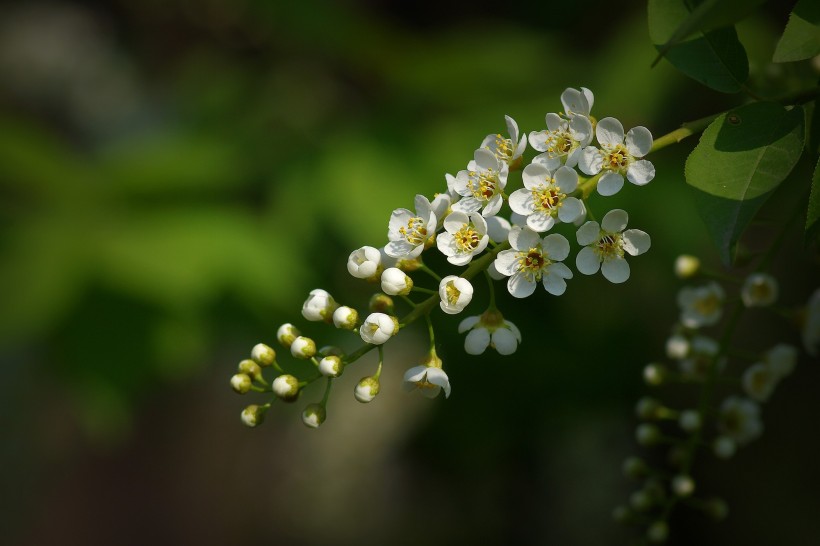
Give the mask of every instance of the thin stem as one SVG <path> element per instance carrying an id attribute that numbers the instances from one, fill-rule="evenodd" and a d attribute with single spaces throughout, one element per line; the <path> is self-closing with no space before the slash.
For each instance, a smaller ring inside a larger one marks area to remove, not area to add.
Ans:
<path id="1" fill-rule="evenodd" d="M 492 311 L 496 310 L 494 282 L 488 271 L 484 269 L 484 274 L 488 284 L 489 295 L 490 299 L 489 303 L 488 310 Z"/>
<path id="2" fill-rule="evenodd" d="M 416 292 L 428 294 L 438 294 L 438 291 L 422 287 L 419 287 L 414 285 L 412 289 L 413 292 Z"/>
<path id="3" fill-rule="evenodd" d="M 328 401 L 330 393 L 332 388 L 332 384 L 333 378 L 329 377 L 327 379 L 324 395 L 320 403 L 322 405 L 321 406 L 325 407 Z"/>
<path id="4" fill-rule="evenodd" d="M 428 332 L 430 343 L 430 350 L 433 354 L 435 351 L 435 338 L 433 324 L 428 313 L 425 318 L 428 328 Z"/>
<path id="5" fill-rule="evenodd" d="M 419 270 L 423 271 L 435 279 L 436 281 L 440 282 L 443 278 L 440 276 L 426 265 L 422 263 L 419 267 Z"/>

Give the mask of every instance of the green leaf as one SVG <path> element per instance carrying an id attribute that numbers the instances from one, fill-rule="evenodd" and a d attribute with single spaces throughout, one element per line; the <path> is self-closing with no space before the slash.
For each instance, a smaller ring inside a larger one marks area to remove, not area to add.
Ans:
<path id="1" fill-rule="evenodd" d="M 805 230 L 805 242 L 807 246 L 815 242 L 820 242 L 820 160 L 814 170 L 807 211 Z"/>
<path id="2" fill-rule="evenodd" d="M 650 0 L 649 4 L 650 22 L 650 34 L 655 44 L 663 44 L 659 49 L 658 57 L 653 62 L 653 66 L 673 47 L 699 31 L 704 32 L 732 25 L 745 18 L 756 9 L 765 0 L 705 0 L 698 5 L 690 12 L 683 1 L 655 0 Z"/>
<path id="3" fill-rule="evenodd" d="M 696 195 L 697 206 L 710 234 L 717 246 L 724 263 L 730 266 L 738 239 L 750 221 L 772 193 L 793 169 L 802 152 L 804 132 L 804 115 L 801 106 L 786 111 L 779 103 L 759 102 L 743 106 L 719 116 L 704 132 L 699 143 L 687 159 L 685 173 L 687 183 L 698 191 Z"/>
<path id="4" fill-rule="evenodd" d="M 792 12 L 784 32 L 776 47 L 773 57 L 773 62 L 787 62 L 803 60 L 820 54 L 820 3 L 816 0 L 799 0 Z"/>

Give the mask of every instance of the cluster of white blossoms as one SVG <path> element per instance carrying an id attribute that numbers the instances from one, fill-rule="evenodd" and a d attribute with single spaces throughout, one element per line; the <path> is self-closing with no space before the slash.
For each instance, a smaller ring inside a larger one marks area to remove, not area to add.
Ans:
<path id="1" fill-rule="evenodd" d="M 650 237 L 639 229 L 626 229 L 629 214 L 621 209 L 606 210 L 599 222 L 593 218 L 588 199 L 595 190 L 603 197 L 616 194 L 627 180 L 640 187 L 653 179 L 655 168 L 644 158 L 652 148 L 653 137 L 645 127 L 636 127 L 625 133 L 621 122 L 609 116 L 598 121 L 590 114 L 594 100 L 591 90 L 568 88 L 559 97 L 564 111 L 545 115 L 545 127 L 525 134 L 512 117 L 505 116 L 507 134 L 490 134 L 483 138 L 462 170 L 445 175 L 446 188 L 431 197 L 416 194 L 413 208 L 394 209 L 387 223 L 387 242 L 381 247 L 363 246 L 350 253 L 346 267 L 351 276 L 379 285 L 382 291 L 372 296 L 366 313 L 339 303 L 324 289 L 312 290 L 302 308 L 303 318 L 352 332 L 365 344 L 349 353 L 334 347 L 322 347 L 288 323 L 280 328 L 276 338 L 296 360 L 311 362 L 315 373 L 303 380 L 281 369 L 272 348 L 264 344 L 266 360 L 250 359 L 259 369 L 245 365 L 231 382 L 237 392 L 272 392 L 278 400 L 294 402 L 311 382 L 326 378 L 324 401 L 309 404 L 302 415 L 306 426 L 317 427 L 326 419 L 326 401 L 334 380 L 351 364 L 373 348 L 379 351 L 377 372 L 359 380 L 353 394 L 361 402 L 370 402 L 378 395 L 384 345 L 406 326 L 422 317 L 428 322 L 431 346 L 421 365 L 409 368 L 404 377 L 405 389 L 431 397 L 451 393 L 450 381 L 436 352 L 430 313 L 437 308 L 447 315 L 461 314 L 473 301 L 473 277 L 483 273 L 488 279 L 490 304 L 482 313 L 462 319 L 458 331 L 465 334 L 464 349 L 469 354 L 478 355 L 491 348 L 501 355 L 512 355 L 522 341 L 521 331 L 497 309 L 493 281 L 505 280 L 507 291 L 515 298 L 529 297 L 541 286 L 554 297 L 565 293 L 574 272 L 592 276 L 599 271 L 611 283 L 623 283 L 631 276 L 627 256 L 639 256 L 650 248 Z M 423 259 L 429 251 L 442 257 L 445 265 L 463 269 L 439 276 Z M 269 405 L 247 407 L 242 420 L 250 426 L 259 422 Z M 268 384 L 260 368 L 271 368 L 279 374 Z M 400 319 L 394 309 L 402 302 L 408 305 L 409 313 Z M 528 145 L 535 152 L 529 161 L 524 158 Z"/>

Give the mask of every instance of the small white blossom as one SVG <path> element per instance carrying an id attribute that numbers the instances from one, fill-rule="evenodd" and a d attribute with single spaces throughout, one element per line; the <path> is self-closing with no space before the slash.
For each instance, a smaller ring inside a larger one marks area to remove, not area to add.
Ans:
<path id="1" fill-rule="evenodd" d="M 474 212 L 469 214 L 455 210 L 445 220 L 443 224 L 445 231 L 438 236 L 436 241 L 438 249 L 447 257 L 448 262 L 460 266 L 468 264 L 474 256 L 484 251 L 489 241 L 487 221 L 479 214 Z"/>
<path id="2" fill-rule="evenodd" d="M 748 367 L 745 371 L 742 377 L 742 381 L 743 389 L 749 397 L 759 402 L 766 402 L 773 392 L 778 382 L 779 378 L 765 363 L 757 363 Z"/>
<path id="3" fill-rule="evenodd" d="M 723 435 L 731 439 L 738 445 L 743 445 L 750 442 L 760 436 L 763 431 L 763 425 L 760 419 L 760 408 L 754 401 L 743 398 L 733 396 L 728 398 L 722 403 L 719 416 L 719 427 Z"/>
<path id="4" fill-rule="evenodd" d="M 676 276 L 681 279 L 688 279 L 693 277 L 699 272 L 700 266 L 700 259 L 691 255 L 681 255 L 676 258 L 674 266 L 674 271 Z"/>
<path id="5" fill-rule="evenodd" d="M 667 339 L 666 346 L 666 353 L 668 358 L 678 360 L 685 358 L 688 356 L 690 349 L 690 340 L 685 336 L 681 334 L 674 334 Z"/>
<path id="6" fill-rule="evenodd" d="M 608 212 L 603 218 L 600 226 L 596 221 L 588 221 L 576 231 L 577 242 L 584 247 L 576 257 L 576 265 L 580 273 L 588 275 L 597 273 L 599 268 L 606 279 L 614 283 L 623 283 L 630 277 L 630 268 L 624 257 L 625 253 L 635 256 L 645 253 L 650 247 L 651 241 L 649 234 L 637 229 L 625 230 L 628 220 L 628 215 L 623 209 L 615 209 Z"/>
<path id="7" fill-rule="evenodd" d="M 569 255 L 569 243 L 561 234 L 551 234 L 541 239 L 537 233 L 527 228 L 512 230 L 508 236 L 512 249 L 499 252 L 494 262 L 497 271 L 510 277 L 507 284 L 508 291 L 515 297 L 522 298 L 529 296 L 534 292 L 538 281 L 542 283 L 548 293 L 558 296 L 566 291 L 566 279 L 570 279 L 573 275 L 570 269 L 561 262 Z"/>
<path id="8" fill-rule="evenodd" d="M 515 213 L 526 216 L 526 225 L 535 232 L 545 232 L 552 228 L 557 219 L 566 223 L 573 223 L 583 214 L 584 210 L 582 203 L 578 198 L 567 196 L 577 188 L 578 176 L 575 170 L 565 166 L 560 167 L 554 172 L 542 164 L 533 163 L 524 168 L 522 175 L 524 188 L 514 191 L 509 198 L 509 206 Z"/>
<path id="9" fill-rule="evenodd" d="M 553 170 L 562 163 L 571 168 L 577 165 L 584 148 L 590 144 L 593 134 L 593 129 L 589 115 L 594 99 L 592 92 L 585 88 L 579 90 L 567 88 L 562 95 L 561 99 L 565 112 L 565 116 L 553 113 L 547 114 L 545 119 L 547 130 L 534 131 L 529 134 L 529 141 L 531 146 L 542 153 L 534 159 L 534 163 L 541 163 Z"/>
<path id="10" fill-rule="evenodd" d="M 820 355 L 820 289 L 817 289 L 812 295 L 809 300 L 806 307 L 804 320 L 801 331 L 803 344 L 807 353 L 815 357 Z"/>
<path id="11" fill-rule="evenodd" d="M 406 209 L 394 209 L 389 222 L 388 235 L 389 242 L 385 247 L 385 253 L 389 256 L 395 258 L 416 258 L 421 254 L 430 238 L 434 236 L 437 224 L 437 219 L 428 199 L 422 195 L 415 195 L 415 215 Z"/>
<path id="12" fill-rule="evenodd" d="M 725 359 L 721 359 L 715 363 L 715 359 L 719 352 L 720 348 L 719 343 L 715 340 L 706 336 L 697 335 L 692 338 L 689 352 L 686 358 L 679 360 L 679 365 L 682 375 L 688 379 L 703 380 L 707 377 L 712 366 L 715 365 L 721 370 L 725 365 Z"/>
<path id="13" fill-rule="evenodd" d="M 596 175 L 602 171 L 606 171 L 598 181 L 597 189 L 600 194 L 606 196 L 614 195 L 623 187 L 624 174 L 631 183 L 642 186 L 650 182 L 655 177 L 655 169 L 651 162 L 641 159 L 650 151 L 653 141 L 650 131 L 644 127 L 634 127 L 625 136 L 622 124 L 616 118 L 608 117 L 600 120 L 595 129 L 596 137 L 602 149 L 591 146 L 584 148 L 578 166 L 586 175 Z"/>
<path id="14" fill-rule="evenodd" d="M 422 395 L 428 398 L 435 398 L 443 388 L 446 396 L 444 397 L 448 398 L 451 392 L 451 388 L 447 374 L 439 367 L 421 365 L 408 369 L 404 375 L 402 388 L 406 392 L 419 391 Z"/>
<path id="15" fill-rule="evenodd" d="M 486 136 L 482 142 L 480 148 L 489 150 L 495 156 L 498 161 L 506 164 L 511 167 L 517 162 L 522 155 L 526 147 L 526 136 L 520 136 L 519 128 L 514 119 L 509 116 L 505 115 L 505 121 L 510 138 L 505 138 L 500 134 L 491 134 Z"/>
<path id="16" fill-rule="evenodd" d="M 433 214 L 435 214 L 437 221 L 437 229 L 441 227 L 445 219 L 451 213 L 451 206 L 453 203 L 453 197 L 448 193 L 436 193 L 431 203 L 431 207 Z M 445 176 L 451 176 L 450 174 Z"/>
<path id="17" fill-rule="evenodd" d="M 404 272 L 398 268 L 392 267 L 384 270 L 381 276 L 381 287 L 384 292 L 389 295 L 405 295 L 409 294 L 413 287 L 413 280 Z"/>
<path id="18" fill-rule="evenodd" d="M 358 322 L 358 312 L 354 309 L 347 306 L 340 306 L 333 312 L 333 322 L 335 327 L 342 329 L 353 330 Z"/>
<path id="19" fill-rule="evenodd" d="M 458 329 L 459 333 L 468 332 L 465 341 L 465 350 L 468 354 L 477 355 L 482 354 L 489 347 L 493 347 L 500 355 L 509 355 L 514 353 L 522 339 L 519 329 L 511 322 L 504 319 L 500 312 L 490 310 L 479 316 L 466 317 L 459 325 Z"/>
<path id="20" fill-rule="evenodd" d="M 310 293 L 303 305 L 302 310 L 302 314 L 308 321 L 324 321 L 328 323 L 332 321 L 332 315 L 338 305 L 333 298 L 327 291 L 320 289 L 313 289 Z"/>
<path id="21" fill-rule="evenodd" d="M 458 276 L 453 275 L 444 277 L 439 284 L 440 306 L 443 311 L 448 314 L 456 314 L 461 312 L 471 301 L 473 294 L 473 287 L 468 280 Z"/>
<path id="22" fill-rule="evenodd" d="M 797 358 L 797 350 L 794 346 L 786 344 L 778 344 L 768 351 L 763 357 L 763 361 L 778 378 L 786 377 L 792 373 L 796 364 Z"/>
<path id="23" fill-rule="evenodd" d="M 380 274 L 382 267 L 381 259 L 382 255 L 381 251 L 374 247 L 368 246 L 364 246 L 350 253 L 347 263 L 348 272 L 355 278 L 370 280 L 376 280 Z"/>
<path id="24" fill-rule="evenodd" d="M 486 149 L 481 148 L 474 151 L 474 160 L 468 164 L 467 170 L 459 171 L 454 182 L 454 190 L 463 197 L 460 201 L 452 206 L 453 210 L 467 213 L 481 211 L 483 216 L 487 217 L 497 214 L 503 203 L 502 193 L 507 182 L 508 168 L 507 163 L 499 162 L 493 153 Z"/>
<path id="25" fill-rule="evenodd" d="M 685 287 L 680 290 L 677 297 L 678 304 L 681 309 L 680 320 L 683 325 L 689 328 L 696 328 L 713 325 L 720 320 L 725 296 L 723 289 L 718 283 L 712 281 L 705 285 L 697 287 Z"/>
<path id="26" fill-rule="evenodd" d="M 778 294 L 778 284 L 775 278 L 768 274 L 764 273 L 753 273 L 747 277 L 741 289 L 741 299 L 746 307 L 764 307 L 770 305 L 776 301 Z"/>
<path id="27" fill-rule="evenodd" d="M 359 329 L 360 337 L 367 343 L 378 345 L 383 344 L 399 331 L 398 320 L 394 317 L 385 314 L 376 312 L 369 315 Z"/>

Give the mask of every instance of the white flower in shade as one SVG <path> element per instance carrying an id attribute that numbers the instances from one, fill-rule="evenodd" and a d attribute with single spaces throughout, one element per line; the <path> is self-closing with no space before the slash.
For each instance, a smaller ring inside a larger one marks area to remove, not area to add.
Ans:
<path id="1" fill-rule="evenodd" d="M 557 219 L 566 223 L 573 223 L 584 211 L 581 200 L 567 195 L 577 188 L 578 176 L 575 170 L 565 166 L 560 167 L 553 172 L 542 164 L 533 163 L 524 168 L 522 175 L 524 188 L 514 191 L 509 197 L 509 206 L 515 213 L 526 216 L 526 226 L 537 232 L 544 232 L 552 228 Z"/>
<path id="2" fill-rule="evenodd" d="M 399 331 L 399 324 L 396 318 L 386 314 L 377 312 L 369 315 L 359 329 L 360 337 L 367 343 L 378 345 L 383 344 Z"/>
<path id="3" fill-rule="evenodd" d="M 677 297 L 678 304 L 681 310 L 680 320 L 683 325 L 689 328 L 696 328 L 713 325 L 720 320 L 725 296 L 723 289 L 718 283 L 713 281 L 699 287 L 685 287 L 680 290 Z"/>
<path id="4" fill-rule="evenodd" d="M 428 199 L 422 195 L 415 195 L 415 215 L 406 209 L 394 209 L 389 222 L 388 235 L 389 242 L 385 247 L 385 253 L 389 256 L 395 258 L 415 258 L 419 256 L 430 238 L 435 235 L 437 220 Z"/>
<path id="5" fill-rule="evenodd" d="M 461 312 L 471 301 L 473 294 L 473 287 L 468 280 L 458 276 L 451 275 L 442 279 L 439 286 L 440 306 L 443 311 L 448 314 L 456 314 Z"/>
<path id="6" fill-rule="evenodd" d="M 797 350 L 794 346 L 786 344 L 778 344 L 768 351 L 763 357 L 763 361 L 778 378 L 786 377 L 792 373 L 796 364 L 797 358 Z"/>
<path id="7" fill-rule="evenodd" d="M 361 279 L 376 280 L 380 274 L 382 269 L 382 253 L 379 249 L 369 246 L 364 246 L 350 253 L 347 263 L 348 272 L 354 277 Z"/>
<path id="8" fill-rule="evenodd" d="M 741 289 L 741 299 L 746 307 L 764 307 L 770 305 L 776 301 L 778 294 L 778 284 L 775 278 L 768 274 L 764 273 L 753 273 L 747 277 Z"/>
<path id="9" fill-rule="evenodd" d="M 520 135 L 519 127 L 512 117 L 505 115 L 505 121 L 510 138 L 505 138 L 500 134 L 491 134 L 486 136 L 482 142 L 480 148 L 488 150 L 494 154 L 498 161 L 506 164 L 512 167 L 522 155 L 526 147 L 526 137 Z"/>
<path id="10" fill-rule="evenodd" d="M 506 163 L 499 162 L 493 153 L 486 149 L 481 148 L 474 151 L 474 159 L 468 165 L 467 170 L 463 170 L 458 173 L 454 183 L 454 189 L 463 198 L 451 207 L 455 210 L 467 213 L 481 211 L 483 216 L 492 216 L 498 213 L 503 203 L 502 194 L 507 181 L 508 167 Z"/>
<path id="11" fill-rule="evenodd" d="M 778 382 L 779 378 L 768 366 L 763 363 L 756 363 L 747 368 L 742 377 L 742 381 L 743 389 L 749 397 L 759 402 L 765 402 L 772 394 Z"/>
<path id="12" fill-rule="evenodd" d="M 507 240 L 510 231 L 512 227 L 510 221 L 500 216 L 492 216 L 485 219 L 487 224 L 487 233 L 492 241 L 498 242 Z"/>
<path id="13" fill-rule="evenodd" d="M 715 340 L 706 336 L 697 335 L 692 338 L 688 355 L 684 358 L 679 360 L 679 365 L 682 375 L 688 379 L 699 380 L 703 380 L 707 377 L 712 366 L 715 365 L 721 370 L 725 365 L 725 359 L 722 358 L 716 362 L 716 358 L 720 349 L 719 343 Z"/>
<path id="14" fill-rule="evenodd" d="M 324 290 L 320 289 L 313 289 L 310 293 L 303 305 L 302 310 L 302 314 L 307 320 L 314 321 L 324 321 L 330 323 L 334 312 L 338 305 L 330 294 Z"/>
<path id="15" fill-rule="evenodd" d="M 499 252 L 494 262 L 498 272 L 510 277 L 507 284 L 510 294 L 518 298 L 524 298 L 534 293 L 538 281 L 542 283 L 548 293 L 558 296 L 566 291 L 566 279 L 570 279 L 573 275 L 570 269 L 562 262 L 569 254 L 569 243 L 561 234 L 551 234 L 541 239 L 537 233 L 527 228 L 512 230 L 508 236 L 512 249 Z"/>
<path id="16" fill-rule="evenodd" d="M 810 298 L 806 306 L 805 315 L 802 325 L 801 334 L 804 347 L 807 353 L 813 356 L 818 356 L 820 353 L 820 289 L 817 289 Z"/>
<path id="17" fill-rule="evenodd" d="M 650 131 L 644 127 L 634 127 L 625 136 L 622 124 L 616 118 L 608 117 L 598 121 L 595 131 L 601 150 L 591 145 L 583 149 L 578 165 L 581 171 L 588 175 L 596 175 L 604 170 L 596 188 L 600 194 L 606 196 L 614 195 L 622 188 L 625 176 L 631 183 L 642 186 L 650 182 L 655 177 L 655 169 L 651 162 L 641 159 L 650 151 L 653 141 Z"/>
<path id="18" fill-rule="evenodd" d="M 600 226 L 596 221 L 588 221 L 576 231 L 577 242 L 584 247 L 576 257 L 576 266 L 582 274 L 591 275 L 597 273 L 599 269 L 606 279 L 614 283 L 623 283 L 630 277 L 630 268 L 624 257 L 625 253 L 635 256 L 645 253 L 650 247 L 651 243 L 649 235 L 641 230 L 633 229 L 625 230 L 628 220 L 628 215 L 623 209 L 615 209 L 608 212 L 603 218 Z"/>
<path id="19" fill-rule="evenodd" d="M 459 333 L 468 332 L 465 341 L 465 350 L 468 354 L 477 355 L 481 354 L 489 347 L 493 347 L 500 355 L 509 355 L 514 353 L 522 339 L 520 331 L 512 322 L 504 320 L 500 312 L 488 309 L 483 315 L 464 318 L 458 328 Z"/>
<path id="20" fill-rule="evenodd" d="M 498 271 L 495 266 L 495 262 L 493 262 L 488 266 L 487 271 L 488 275 L 494 280 L 498 281 L 507 277 Z"/>
<path id="21" fill-rule="evenodd" d="M 335 327 L 342 329 L 353 330 L 358 322 L 358 312 L 354 309 L 347 306 L 340 306 L 333 312 L 333 322 Z"/>
<path id="22" fill-rule="evenodd" d="M 413 287 L 413 280 L 405 272 L 397 268 L 393 267 L 384 270 L 381 276 L 381 287 L 384 292 L 389 295 L 405 295 L 409 294 Z"/>
<path id="23" fill-rule="evenodd" d="M 679 278 L 684 279 L 688 279 L 694 276 L 699 272 L 700 266 L 700 259 L 691 255 L 680 255 L 675 259 L 674 269 L 675 275 Z"/>
<path id="24" fill-rule="evenodd" d="M 750 442 L 760 436 L 763 431 L 763 425 L 760 419 L 760 408 L 754 401 L 747 399 L 733 396 L 726 399 L 721 405 L 719 417 L 719 427 L 723 435 L 731 439 L 739 446 Z"/>
<path id="25" fill-rule="evenodd" d="M 444 221 L 444 232 L 439 235 L 436 242 L 438 248 L 447 258 L 448 262 L 460 266 L 468 264 L 474 256 L 482 252 L 486 247 L 489 241 L 489 237 L 487 233 L 488 227 L 484 217 L 474 212 L 469 214 L 455 210 Z"/>
<path id="26" fill-rule="evenodd" d="M 666 354 L 668 358 L 678 360 L 685 358 L 688 356 L 690 349 L 690 340 L 685 336 L 681 334 L 674 334 L 667 339 L 666 346 Z"/>
<path id="27" fill-rule="evenodd" d="M 439 367 L 421 365 L 408 369 L 404 375 L 402 388 L 406 392 L 410 392 L 417 391 L 424 396 L 428 398 L 434 398 L 444 389 L 446 399 L 451 394 L 451 388 L 447 374 Z"/>

